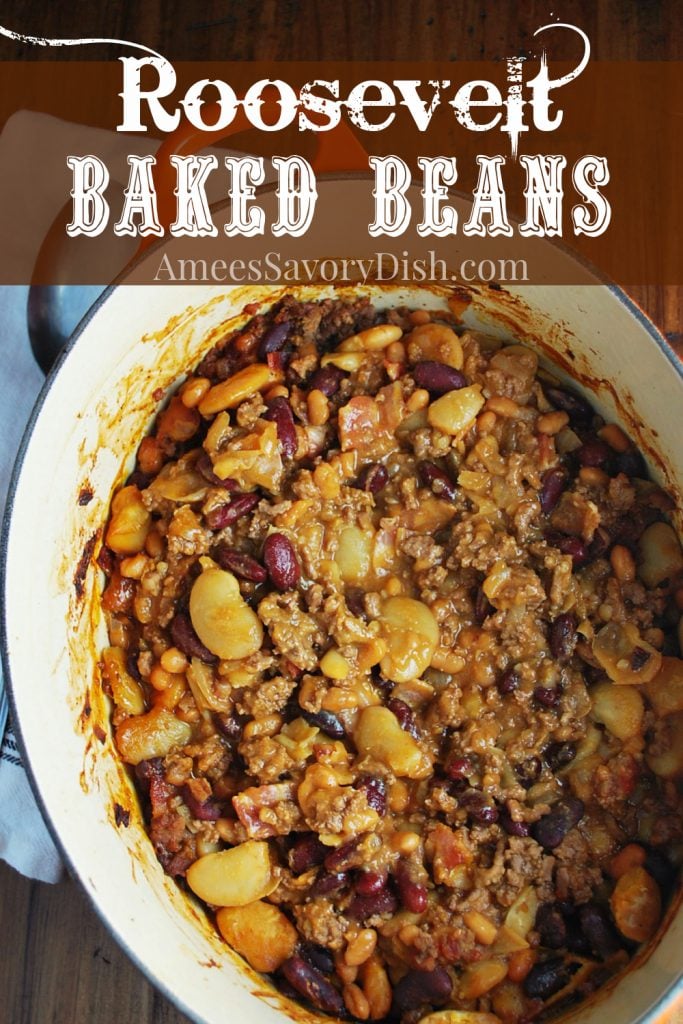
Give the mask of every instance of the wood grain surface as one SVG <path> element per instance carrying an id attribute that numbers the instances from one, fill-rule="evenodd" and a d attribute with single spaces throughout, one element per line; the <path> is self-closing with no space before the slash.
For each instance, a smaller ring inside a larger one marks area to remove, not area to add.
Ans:
<path id="1" fill-rule="evenodd" d="M 128 38 L 158 49 L 171 59 L 257 60 L 381 59 L 493 59 L 532 47 L 533 30 L 556 18 L 578 24 L 590 34 L 594 56 L 605 59 L 683 60 L 683 31 L 679 0 L 668 2 L 626 0 L 592 0 L 508 3 L 383 0 L 270 0 L 241 2 L 182 0 L 148 0 L 143 3 L 80 3 L 46 5 L 44 0 L 2 0 L 0 23 L 13 29 L 52 36 Z M 169 1005 L 118 948 L 72 879 L 52 887 L 28 881 L 0 862 L 0 1024 L 186 1024 L 187 1018 Z M 683 356 L 683 287 L 633 287 L 627 289 Z M 46 59 L 52 52 L 26 47 L 0 51 L 2 58 Z M 116 57 L 121 51 L 105 46 L 87 54 L 74 50 L 60 51 L 64 59 Z M 683 1011 L 675 1010 L 666 1024 L 683 1024 Z"/>

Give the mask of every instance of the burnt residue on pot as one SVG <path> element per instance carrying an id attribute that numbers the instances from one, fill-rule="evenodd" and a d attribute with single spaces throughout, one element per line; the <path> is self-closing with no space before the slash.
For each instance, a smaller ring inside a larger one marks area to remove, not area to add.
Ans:
<path id="1" fill-rule="evenodd" d="M 117 827 L 121 827 L 128 828 L 130 823 L 130 810 L 122 806 L 118 801 L 114 801 L 113 808 L 115 823 Z"/>
<path id="2" fill-rule="evenodd" d="M 83 707 L 80 717 L 81 727 L 85 727 L 91 716 L 92 712 L 92 707 L 90 701 L 90 694 L 89 689 L 86 689 Z"/>
<path id="3" fill-rule="evenodd" d="M 100 531 L 96 531 L 86 542 L 84 546 L 76 567 L 73 578 L 73 583 L 75 590 L 77 599 L 82 600 L 85 590 L 84 584 L 86 575 L 91 562 Z"/>
<path id="4" fill-rule="evenodd" d="M 87 506 L 94 497 L 94 492 L 91 486 L 86 481 L 82 486 L 79 492 L 77 501 L 79 506 Z"/>

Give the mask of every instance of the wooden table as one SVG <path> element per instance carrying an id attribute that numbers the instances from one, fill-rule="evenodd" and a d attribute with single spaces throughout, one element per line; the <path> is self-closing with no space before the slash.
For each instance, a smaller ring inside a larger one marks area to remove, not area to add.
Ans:
<path id="1" fill-rule="evenodd" d="M 591 36 L 594 56 L 609 59 L 683 59 L 683 25 L 676 16 L 677 3 L 642 4 L 635 0 L 591 0 L 512 3 L 384 0 L 272 0 L 237 2 L 146 0 L 141 4 L 76 5 L 46 5 L 40 0 L 4 0 L 1 19 L 3 26 L 50 36 L 92 36 L 135 39 L 159 50 L 171 59 L 211 58 L 215 60 L 344 59 L 495 59 L 512 49 L 530 48 L 533 29 L 559 17 L 582 26 Z M 170 1005 L 126 959 L 88 904 L 78 885 L 70 880 L 54 886 L 30 882 L 0 862 L 0 1021 L 7 1024 L 186 1024 L 187 1019 Z M 633 287 L 629 291 L 683 355 L 683 287 Z M 116 58 L 120 51 L 104 48 L 96 55 Z M 84 56 L 73 50 L 60 53 L 66 60 Z M 671 1018 L 683 1024 L 683 1011 Z"/>

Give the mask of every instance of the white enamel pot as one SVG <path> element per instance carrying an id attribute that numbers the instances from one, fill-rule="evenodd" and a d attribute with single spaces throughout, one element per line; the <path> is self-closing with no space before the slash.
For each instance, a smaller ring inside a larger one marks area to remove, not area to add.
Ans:
<path id="1" fill-rule="evenodd" d="M 98 601 L 102 579 L 93 561 L 112 492 L 132 466 L 134 450 L 158 407 L 159 388 L 167 390 L 211 345 L 248 302 L 275 302 L 284 289 L 271 287 L 131 286 L 124 283 L 107 291 L 83 323 L 45 385 L 24 438 L 11 487 L 3 536 L 2 655 L 23 753 L 43 812 L 70 868 L 120 944 L 157 987 L 193 1019 L 204 1024 L 223 1024 L 226 1018 L 258 1024 L 282 1024 L 285 1014 L 301 1019 L 321 1019 L 285 1002 L 225 947 L 200 907 L 164 875 L 147 838 L 130 779 L 118 760 L 111 738 L 107 703 L 98 685 L 97 657 L 106 640 Z M 683 459 L 679 428 L 683 382 L 681 367 L 650 323 L 622 293 L 603 284 L 581 287 L 475 288 L 468 316 L 491 322 L 547 354 L 552 351 L 584 387 L 595 385 L 593 399 L 604 414 L 618 418 L 648 453 L 654 473 L 680 501 Z M 657 946 L 606 995 L 578 1010 L 573 1020 L 602 1022 L 606 1010 L 613 1024 L 650 1020 L 676 997 L 683 967 L 683 917 L 673 910 Z M 439 289 L 368 286 L 364 288 L 381 304 L 444 305 Z M 307 297 L 333 293 L 331 286 L 291 289 Z"/>

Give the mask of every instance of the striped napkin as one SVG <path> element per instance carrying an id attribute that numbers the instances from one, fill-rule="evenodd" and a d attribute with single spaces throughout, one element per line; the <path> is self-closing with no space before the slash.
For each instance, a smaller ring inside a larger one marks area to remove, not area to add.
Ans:
<path id="1" fill-rule="evenodd" d="M 8 717 L 7 700 L 0 669 L 0 737 L 4 737 L 0 750 L 0 857 L 24 875 L 47 882 L 57 882 L 63 875 L 63 865 L 35 802 Z M 43 382 L 43 377 L 31 353 L 26 323 L 27 287 L 0 287 L 0 366 L 0 435 L 4 439 L 0 449 L 0 513 L 4 509 L 14 458 L 33 404 Z"/>

